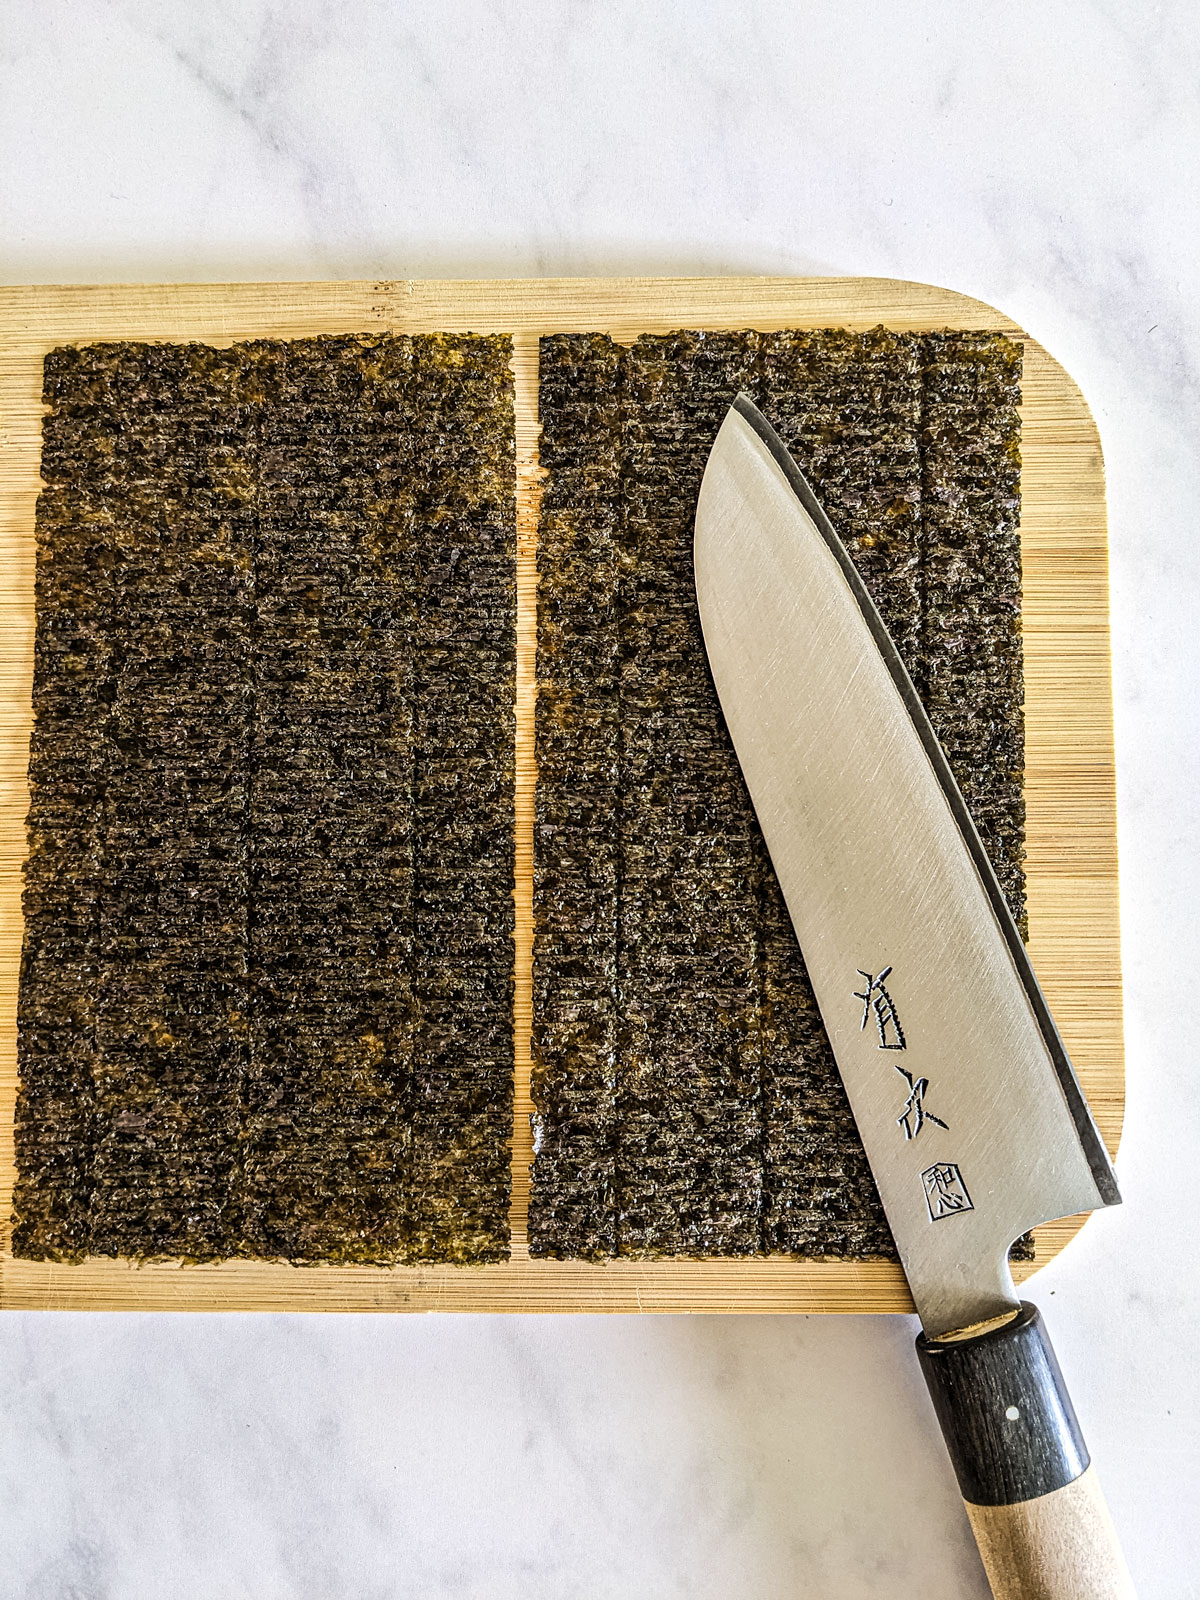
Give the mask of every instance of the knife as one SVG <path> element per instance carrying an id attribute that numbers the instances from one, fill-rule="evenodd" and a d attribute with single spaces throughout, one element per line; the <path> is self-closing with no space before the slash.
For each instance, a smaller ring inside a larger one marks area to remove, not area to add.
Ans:
<path id="1" fill-rule="evenodd" d="M 1007 1256 L 1013 1240 L 1043 1222 L 1120 1202 L 1115 1176 L 999 885 L 917 693 L 850 558 L 787 450 L 748 396 L 739 395 L 718 432 L 705 469 L 695 518 L 695 582 L 704 641 L 720 703 L 796 934 L 923 1329 L 916 1348 L 994 1594 L 1007 1600 L 1127 1600 L 1134 1591 L 1053 1350 L 1036 1307 L 1016 1296 Z"/>

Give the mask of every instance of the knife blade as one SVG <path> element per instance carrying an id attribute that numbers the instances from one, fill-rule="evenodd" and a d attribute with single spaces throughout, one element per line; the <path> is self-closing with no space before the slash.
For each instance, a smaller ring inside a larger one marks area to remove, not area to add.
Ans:
<path id="1" fill-rule="evenodd" d="M 923 1328 L 918 1350 L 969 1509 L 1015 1507 L 1073 1494 L 1073 1503 L 1098 1496 L 1081 1434 L 1036 1309 L 1017 1299 L 1007 1258 L 1013 1240 L 1042 1222 L 1120 1202 L 1114 1172 L 997 881 L 916 690 L 852 562 L 791 456 L 749 397 L 740 394 L 720 427 L 706 467 L 696 509 L 694 559 L 699 614 L 713 679 Z M 1107 1553 L 1117 1577 L 1086 1594 L 1131 1594 L 1114 1538 Z"/>

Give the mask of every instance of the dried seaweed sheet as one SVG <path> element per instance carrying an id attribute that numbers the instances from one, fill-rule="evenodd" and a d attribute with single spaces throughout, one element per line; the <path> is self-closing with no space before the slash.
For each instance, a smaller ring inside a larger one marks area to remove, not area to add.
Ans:
<path id="1" fill-rule="evenodd" d="M 540 354 L 541 463 L 547 474 L 540 521 L 534 1005 L 535 1152 L 529 1230 L 531 1252 L 541 1256 L 741 1255 L 772 1251 L 835 1256 L 891 1255 L 892 1242 L 708 674 L 695 606 L 690 547 L 695 500 L 709 446 L 736 391 L 751 392 L 809 476 L 868 584 L 927 705 L 1018 918 L 1024 909 L 1018 484 L 1019 347 L 994 334 L 909 335 L 878 331 L 687 333 L 642 337 L 626 350 L 601 334 L 544 337 Z"/>
<path id="2" fill-rule="evenodd" d="M 511 1006 L 515 508 L 511 347 L 506 337 L 335 337 L 230 347 L 111 345 L 54 351 L 47 359 L 42 495 L 38 509 L 37 623 L 25 947 L 21 977 L 14 1252 L 28 1257 L 258 1255 L 306 1261 L 489 1260 L 506 1257 L 512 1093 Z"/>

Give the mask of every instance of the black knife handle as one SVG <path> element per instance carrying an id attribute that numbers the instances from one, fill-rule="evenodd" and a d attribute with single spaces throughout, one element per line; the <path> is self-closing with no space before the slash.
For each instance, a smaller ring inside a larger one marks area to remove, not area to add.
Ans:
<path id="1" fill-rule="evenodd" d="M 994 1593 L 1007 1600 L 1132 1600 L 1134 1592 L 1054 1351 L 1035 1305 L 1024 1301 L 1017 1316 L 979 1335 L 958 1339 L 917 1339 L 918 1355 Z"/>
<path id="2" fill-rule="evenodd" d="M 957 1340 L 916 1339 L 918 1355 L 965 1501 L 978 1505 L 1005 1505 L 1040 1497 L 1075 1481 L 1088 1467 L 1090 1458 L 1054 1352 L 1036 1306 L 1024 1301 L 1018 1314 L 1000 1326 L 978 1336 Z"/>

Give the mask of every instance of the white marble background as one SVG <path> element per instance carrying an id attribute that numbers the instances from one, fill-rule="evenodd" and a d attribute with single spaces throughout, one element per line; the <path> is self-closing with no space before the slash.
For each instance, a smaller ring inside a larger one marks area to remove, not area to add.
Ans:
<path id="1" fill-rule="evenodd" d="M 404 0 L 8 0 L 0 13 L 0 275 L 12 282 L 688 272 L 879 274 L 936 282 L 990 301 L 1033 331 L 1080 381 L 1100 420 L 1110 481 L 1129 1067 L 1123 1210 L 1102 1216 L 1036 1283 L 1144 1599 L 1200 1596 L 1200 1274 L 1196 1214 L 1200 1144 L 1198 551 L 1200 26 L 1192 0 L 840 0 L 471 0 L 419 6 Z M 0 1595 L 32 1600 L 392 1600 L 399 1597 L 785 1600 L 973 1600 L 987 1592 L 911 1353 L 911 1319 L 490 1319 L 7 1315 L 0 1317 Z"/>

